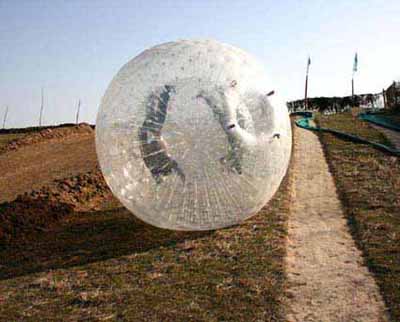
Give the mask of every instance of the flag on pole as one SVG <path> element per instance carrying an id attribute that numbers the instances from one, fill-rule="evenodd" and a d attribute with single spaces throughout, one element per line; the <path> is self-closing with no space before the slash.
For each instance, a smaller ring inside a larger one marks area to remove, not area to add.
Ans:
<path id="1" fill-rule="evenodd" d="M 357 72 L 358 68 L 358 58 L 357 51 L 355 54 L 353 66 L 353 73 Z"/>
<path id="2" fill-rule="evenodd" d="M 309 72 L 309 67 L 311 64 L 311 59 L 309 55 L 307 65 L 307 76 Z"/>

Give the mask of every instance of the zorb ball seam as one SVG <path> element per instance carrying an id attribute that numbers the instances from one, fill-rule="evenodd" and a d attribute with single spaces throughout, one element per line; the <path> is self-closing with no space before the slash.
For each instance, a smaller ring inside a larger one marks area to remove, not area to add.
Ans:
<path id="1" fill-rule="evenodd" d="M 290 157 L 292 140 L 290 122 L 286 106 L 274 92 L 262 66 L 257 60 L 242 50 L 213 40 L 182 40 L 159 45 L 145 51 L 124 65 L 111 82 L 102 100 L 96 122 L 96 149 L 101 169 L 107 183 L 114 194 L 132 213 L 144 221 L 158 227 L 179 230 L 210 230 L 234 225 L 255 214 L 270 200 L 278 188 L 287 170 Z"/>

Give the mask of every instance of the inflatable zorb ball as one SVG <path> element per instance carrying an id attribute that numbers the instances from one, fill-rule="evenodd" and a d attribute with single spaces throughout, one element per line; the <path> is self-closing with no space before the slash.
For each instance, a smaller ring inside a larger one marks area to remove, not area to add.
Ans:
<path id="1" fill-rule="evenodd" d="M 274 87 L 268 80 L 261 65 L 250 55 L 238 48 L 211 40 L 183 40 L 163 44 L 146 50 L 123 66 L 111 83 L 102 100 L 96 123 L 96 147 L 101 168 L 105 178 L 112 191 L 127 209 L 144 221 L 159 227 L 178 230 L 211 230 L 236 224 L 257 213 L 276 192 L 287 170 L 291 149 L 291 128 L 286 104 L 278 100 L 279 92 L 274 93 Z"/>

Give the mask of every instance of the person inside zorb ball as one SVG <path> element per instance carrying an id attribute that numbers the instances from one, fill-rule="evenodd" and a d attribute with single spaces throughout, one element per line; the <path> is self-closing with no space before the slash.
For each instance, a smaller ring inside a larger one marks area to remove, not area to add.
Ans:
<path id="1" fill-rule="evenodd" d="M 238 48 L 212 40 L 182 40 L 159 45 L 145 51 L 124 65 L 112 81 L 102 100 L 96 123 L 96 148 L 102 172 L 109 187 L 126 208 L 142 220 L 158 227 L 179 230 L 210 230 L 234 225 L 255 214 L 270 200 L 278 188 L 287 170 L 291 151 L 291 128 L 287 108 L 269 81 L 261 64 L 250 55 Z"/>

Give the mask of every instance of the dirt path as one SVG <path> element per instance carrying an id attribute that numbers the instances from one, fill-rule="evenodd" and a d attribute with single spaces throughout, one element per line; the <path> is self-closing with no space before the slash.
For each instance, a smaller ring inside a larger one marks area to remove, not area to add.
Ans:
<path id="1" fill-rule="evenodd" d="M 385 321 L 384 305 L 374 280 L 367 269 L 363 264 L 363 259 L 350 234 L 336 193 L 336 189 L 323 154 L 322 148 L 317 136 L 309 131 L 295 128 L 295 141 L 294 158 L 295 156 L 292 211 L 289 224 L 287 266 L 289 281 L 289 294 L 288 321 Z"/>
<path id="2" fill-rule="evenodd" d="M 0 154 L 0 202 L 13 200 L 17 195 L 33 189 L 37 189 L 45 185 L 51 184 L 52 181 L 84 172 L 89 171 L 95 167 L 97 163 L 93 135 L 86 134 L 79 136 L 73 136 L 57 140 L 53 140 L 29 146 L 22 147 L 15 151 Z"/>
<path id="3" fill-rule="evenodd" d="M 384 134 L 388 140 L 392 142 L 396 149 L 400 149 L 400 132 L 397 132 L 380 126 L 371 124 L 374 128 Z"/>

